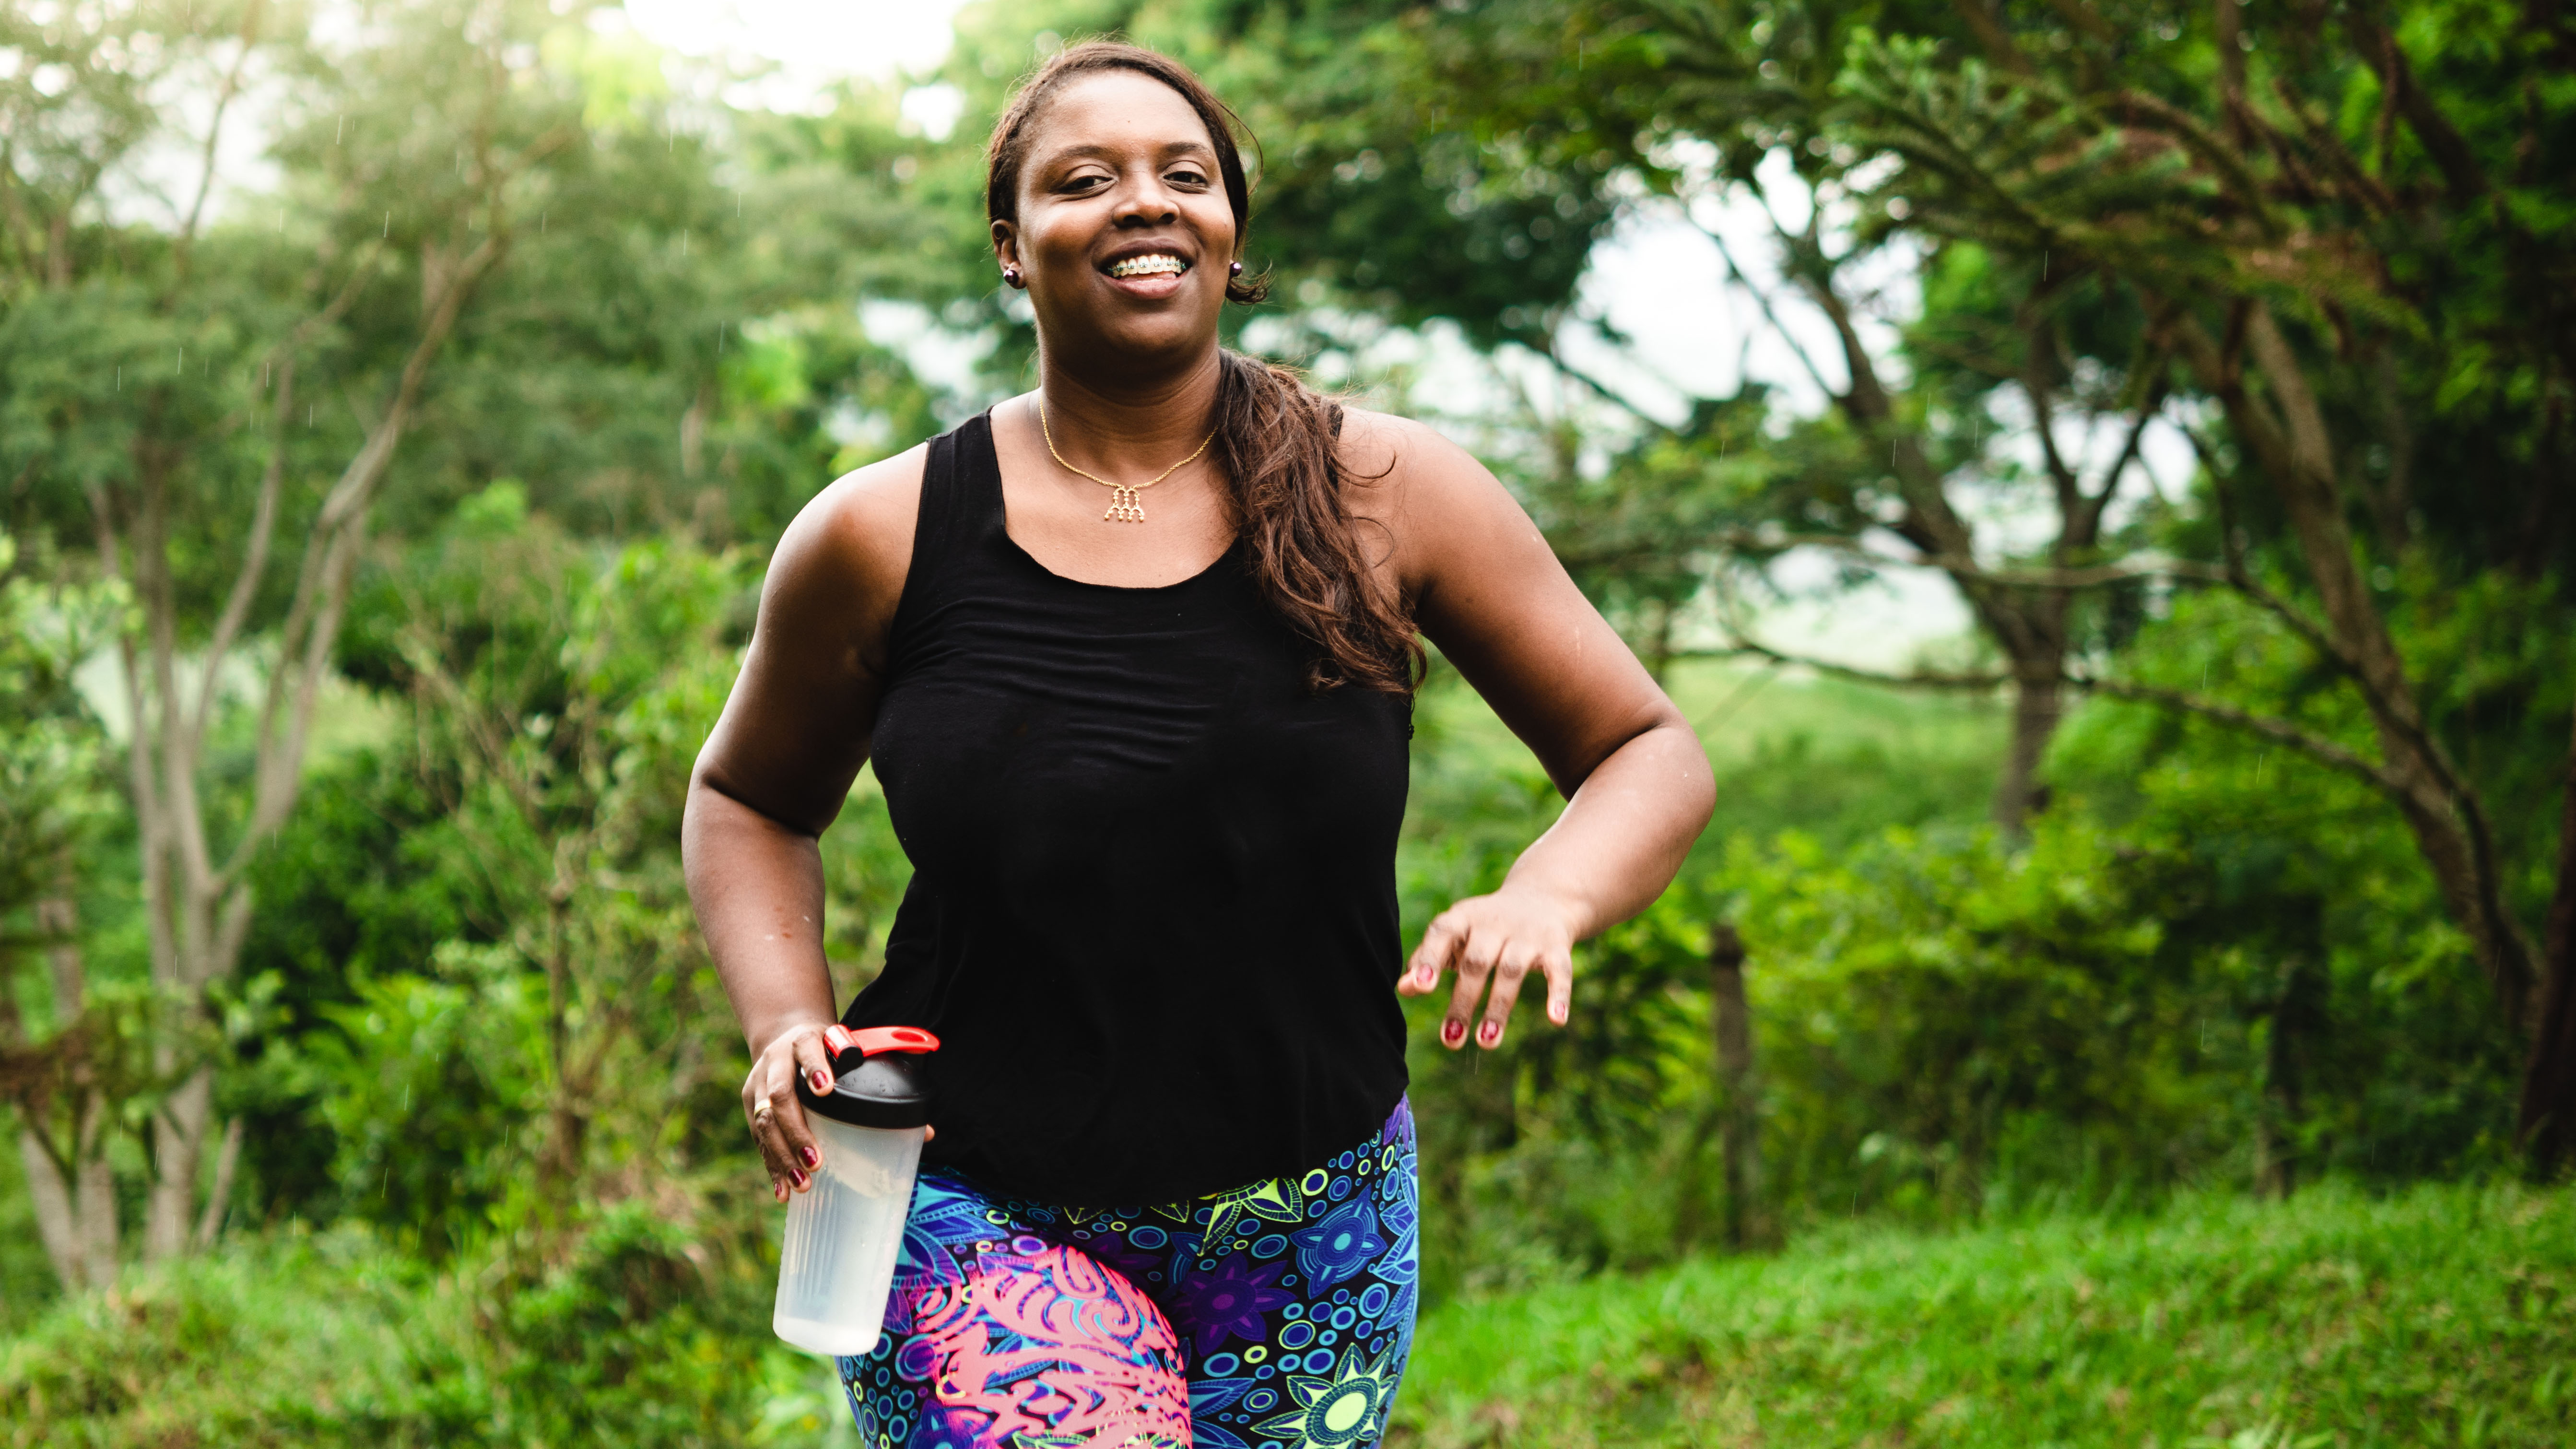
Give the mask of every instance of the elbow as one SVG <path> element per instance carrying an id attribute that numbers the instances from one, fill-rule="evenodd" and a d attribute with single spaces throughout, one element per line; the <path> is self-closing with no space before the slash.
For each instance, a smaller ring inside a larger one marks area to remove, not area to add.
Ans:
<path id="1" fill-rule="evenodd" d="M 1713 817 L 1716 800 L 1714 772 L 1704 744 L 1688 721 L 1675 711 L 1671 720 L 1658 728 L 1670 733 L 1672 750 L 1677 755 L 1676 808 L 1685 819 L 1690 837 L 1696 839 Z"/>
<path id="2" fill-rule="evenodd" d="M 765 804 L 703 754 L 692 770 L 683 805 L 683 849 L 685 857 L 705 830 L 746 825 L 794 836 L 809 842 L 818 841 L 829 821 L 807 822 Z"/>
<path id="3" fill-rule="evenodd" d="M 1694 834 L 1713 814 L 1715 799 L 1713 771 L 1696 731 L 1678 709 L 1667 704 L 1637 720 L 1634 727 L 1616 737 L 1580 770 L 1550 770 L 1551 778 L 1568 800 L 1614 762 L 1622 790 L 1653 782 L 1649 790 L 1677 814 L 1687 814 Z"/>

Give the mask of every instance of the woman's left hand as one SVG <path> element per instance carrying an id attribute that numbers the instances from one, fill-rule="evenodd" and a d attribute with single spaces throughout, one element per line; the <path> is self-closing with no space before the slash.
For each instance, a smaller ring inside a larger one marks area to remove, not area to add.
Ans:
<path id="1" fill-rule="evenodd" d="M 1482 1023 L 1474 1030 L 1478 1046 L 1489 1049 L 1500 1045 L 1510 1015 L 1527 975 L 1541 971 L 1547 980 L 1546 1014 L 1553 1025 L 1565 1025 L 1571 1012 L 1571 947 L 1578 935 L 1574 906 L 1539 891 L 1507 884 L 1495 893 L 1461 900 L 1433 919 L 1397 987 L 1405 995 L 1424 996 L 1437 988 L 1442 970 L 1454 969 L 1457 977 L 1439 1039 L 1452 1051 L 1464 1047 L 1479 997 L 1486 998 Z"/>

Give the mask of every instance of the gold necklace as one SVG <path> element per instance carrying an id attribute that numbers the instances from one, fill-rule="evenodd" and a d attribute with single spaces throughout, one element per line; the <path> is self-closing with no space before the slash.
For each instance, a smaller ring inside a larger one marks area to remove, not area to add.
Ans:
<path id="1" fill-rule="evenodd" d="M 1108 510 L 1102 515 L 1103 521 L 1145 522 L 1139 495 L 1141 490 L 1152 487 L 1202 455 L 1213 440 L 1213 430 L 1192 453 L 1144 484 L 1128 485 L 1114 482 L 1077 467 L 1064 460 L 1053 443 L 1044 403 L 1040 397 L 1038 404 L 1043 434 L 1052 459 L 1067 470 L 1111 489 L 1112 497 Z"/>

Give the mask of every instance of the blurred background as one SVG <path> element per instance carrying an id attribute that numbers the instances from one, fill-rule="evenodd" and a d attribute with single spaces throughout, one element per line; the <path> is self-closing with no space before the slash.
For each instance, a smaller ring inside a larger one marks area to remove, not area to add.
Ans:
<path id="1" fill-rule="evenodd" d="M 1198 66 L 1261 140 L 1249 260 L 1275 287 L 1228 340 L 1445 431 L 1485 457 L 1704 735 L 1721 784 L 1717 818 L 1659 904 L 1580 952 L 1574 1024 L 1453 1056 L 1416 1020 L 1424 1328 L 1394 1433 L 1402 1444 L 2559 1445 L 2572 1436 L 2576 1216 L 2562 1181 L 2576 1105 L 2576 12 L 2544 0 L 1462 0 L 592 4 L 584 0 L 4 0 L 0 41 L 0 1119 L 0 1443 L 21 1444 L 855 1444 L 831 1371 L 767 1335 L 777 1220 L 739 1120 L 744 1048 L 692 926 L 677 867 L 682 783 L 735 670 L 770 544 L 817 488 L 1031 384 L 1029 310 L 997 282 L 980 212 L 981 141 L 1015 79 L 1072 38 L 1120 32 Z M 1436 662 L 1422 694 L 1401 876 L 1407 930 L 1499 876 L 1562 802 L 1473 694 Z M 825 843 L 837 990 L 868 981 L 908 870 L 866 776 Z"/>

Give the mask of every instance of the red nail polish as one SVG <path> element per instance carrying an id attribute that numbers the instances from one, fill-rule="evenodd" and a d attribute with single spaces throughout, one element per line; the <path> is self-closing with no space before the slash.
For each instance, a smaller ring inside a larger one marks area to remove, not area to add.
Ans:
<path id="1" fill-rule="evenodd" d="M 807 1174 L 798 1170 L 791 1175 L 795 1186 L 799 1190 L 803 1190 L 808 1184 L 810 1180 Z"/>
<path id="2" fill-rule="evenodd" d="M 1441 1036 L 1444 1044 L 1454 1046 L 1463 1041 L 1465 1034 L 1464 1024 L 1454 1020 L 1445 1021 L 1441 1029 Z"/>
<path id="3" fill-rule="evenodd" d="M 1498 1044 L 1501 1033 L 1500 1026 L 1489 1021 L 1480 1026 L 1478 1036 L 1480 1045 L 1490 1048 Z"/>
<path id="4" fill-rule="evenodd" d="M 811 1168 L 819 1165 L 819 1152 L 815 1148 L 808 1146 L 800 1150 L 800 1156 L 807 1167 Z"/>
<path id="5" fill-rule="evenodd" d="M 818 1069 L 811 1074 L 811 1084 L 815 1092 L 819 1094 L 831 1091 L 833 1084 L 832 1080 L 828 1073 Z"/>

